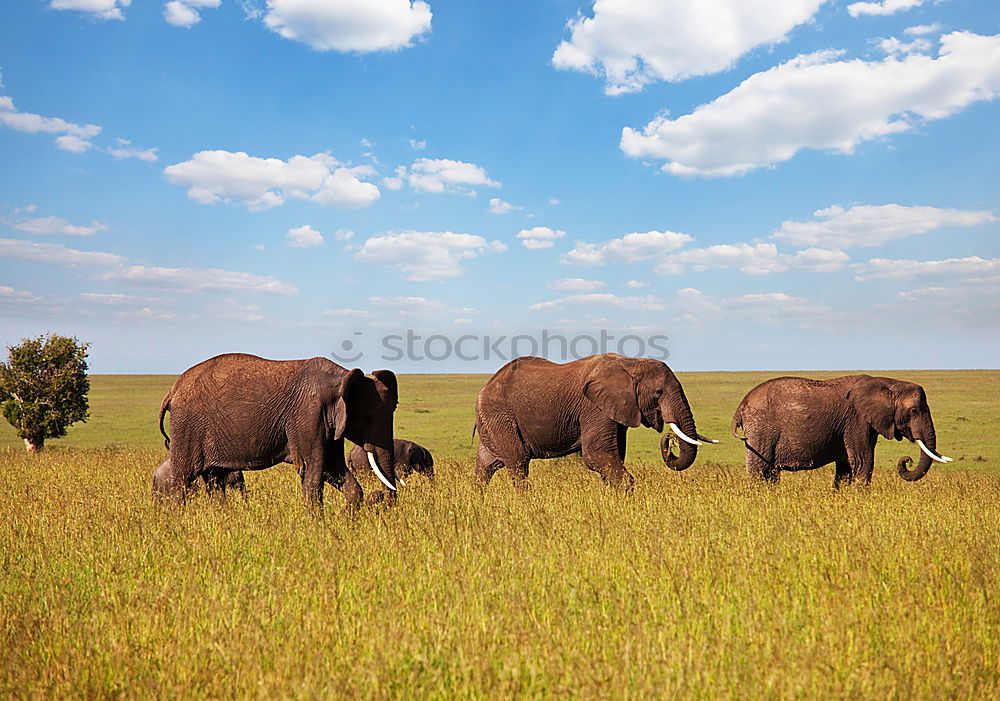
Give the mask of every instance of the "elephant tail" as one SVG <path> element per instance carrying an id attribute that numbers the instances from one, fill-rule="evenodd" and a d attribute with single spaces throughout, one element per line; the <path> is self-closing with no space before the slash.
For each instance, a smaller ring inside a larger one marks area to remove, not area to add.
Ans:
<path id="1" fill-rule="evenodd" d="M 737 430 L 743 428 L 743 416 L 742 418 L 743 403 L 741 403 L 733 417 L 731 425 L 731 432 L 734 437 L 746 443 L 747 437 L 738 435 Z"/>
<path id="2" fill-rule="evenodd" d="M 172 389 L 164 398 L 161 404 L 159 415 L 159 429 L 165 440 L 164 441 L 165 448 L 169 450 L 170 446 L 170 437 L 166 432 L 164 426 L 164 418 L 166 413 L 170 408 L 170 401 L 173 393 Z"/>
<path id="3" fill-rule="evenodd" d="M 476 433 L 478 428 L 478 422 L 476 422 L 473 426 L 472 433 L 470 439 L 470 446 L 474 444 L 475 438 Z"/>

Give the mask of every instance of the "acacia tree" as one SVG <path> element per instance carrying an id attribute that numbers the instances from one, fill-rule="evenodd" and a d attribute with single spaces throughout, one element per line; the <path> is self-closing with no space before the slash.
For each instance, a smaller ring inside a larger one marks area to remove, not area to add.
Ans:
<path id="1" fill-rule="evenodd" d="M 86 358 L 89 345 L 71 337 L 50 334 L 24 340 L 17 346 L 8 346 L 8 361 L 0 364 L 0 410 L 24 441 L 28 451 L 33 453 L 43 448 L 45 439 L 65 436 L 67 427 L 73 423 L 86 420 L 89 413 L 88 399 L 89 383 Z"/>

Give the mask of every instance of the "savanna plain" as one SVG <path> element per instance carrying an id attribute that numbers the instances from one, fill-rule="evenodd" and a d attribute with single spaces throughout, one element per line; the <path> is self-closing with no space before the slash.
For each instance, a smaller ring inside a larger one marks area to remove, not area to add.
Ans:
<path id="1" fill-rule="evenodd" d="M 703 448 L 690 470 L 673 474 L 658 459 L 658 435 L 647 429 L 631 430 L 627 465 L 637 482 L 629 496 L 607 488 L 575 458 L 532 462 L 529 492 L 515 492 L 502 470 L 482 497 L 473 485 L 472 406 L 486 375 L 401 375 L 395 436 L 416 440 L 435 453 L 436 480 L 413 476 L 394 507 L 346 511 L 340 494 L 328 488 L 324 516 L 312 515 L 301 502 L 297 475 L 289 465 L 247 475 L 247 498 L 193 497 L 185 508 L 156 506 L 150 496 L 150 474 L 166 453 L 155 423 L 160 401 L 174 379 L 167 376 L 93 376 L 90 420 L 30 457 L 7 424 L 0 428 L 0 695 L 7 697 L 505 697 L 509 696 L 803 698 L 999 698 L 1000 683 L 1000 371 L 879 372 L 923 384 L 935 419 L 939 449 L 956 462 L 934 466 L 923 481 L 905 484 L 894 471 L 900 455 L 919 456 L 913 444 L 879 441 L 872 486 L 832 491 L 833 468 L 783 475 L 778 487 L 752 487 L 744 474 L 742 444 L 728 435 L 731 414 L 747 390 L 778 373 L 679 373 L 701 431 L 722 441 Z M 377 488 L 371 475 L 362 475 L 366 492 Z M 803 373 L 817 379 L 843 373 Z"/>

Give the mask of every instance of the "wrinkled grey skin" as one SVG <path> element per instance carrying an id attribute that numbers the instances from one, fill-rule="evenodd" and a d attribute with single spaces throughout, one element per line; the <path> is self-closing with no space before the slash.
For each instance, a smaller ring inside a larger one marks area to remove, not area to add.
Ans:
<path id="1" fill-rule="evenodd" d="M 431 453 L 425 448 L 409 440 L 394 439 L 394 469 L 397 478 L 405 479 L 413 473 L 421 474 L 431 479 L 434 477 L 434 462 Z M 357 475 L 371 472 L 367 456 L 361 446 L 354 446 L 348 455 L 348 467 Z"/>
<path id="2" fill-rule="evenodd" d="M 364 493 L 344 461 L 344 437 L 372 452 L 388 481 L 395 487 L 393 445 L 393 416 L 398 400 L 397 380 L 390 370 L 377 370 L 368 378 L 358 369 L 348 370 L 322 357 L 277 362 L 245 354 L 224 354 L 205 361 L 182 373 L 162 402 L 159 424 L 170 450 L 169 464 L 154 482 L 155 495 L 180 499 L 196 478 L 212 470 L 262 470 L 284 461 L 294 464 L 302 476 L 302 494 L 309 503 L 322 504 L 324 482 L 342 491 L 349 505 L 360 505 Z M 163 430 L 164 414 L 170 412 L 171 438 Z"/>
<path id="3" fill-rule="evenodd" d="M 209 494 L 218 493 L 225 494 L 228 489 L 235 489 L 245 496 L 245 479 L 242 471 L 215 470 L 209 467 L 203 474 L 196 477 L 190 488 L 195 491 L 203 489 Z M 153 492 L 158 492 L 165 488 L 165 483 L 171 473 L 170 458 L 166 458 L 157 468 L 153 476 Z"/>
<path id="4" fill-rule="evenodd" d="M 624 467 L 627 428 L 643 425 L 662 432 L 666 423 L 675 422 L 687 436 L 697 436 L 694 418 L 679 381 L 667 365 L 657 360 L 629 358 L 607 353 L 560 365 L 535 356 L 516 359 L 499 370 L 479 394 L 476 405 L 476 429 L 480 434 L 475 475 L 484 488 L 497 470 L 506 467 L 516 487 L 525 488 L 530 460 L 581 453 L 586 466 L 599 474 L 606 483 L 630 490 L 635 479 Z M 661 454 L 667 466 L 677 471 L 688 468 L 696 458 L 697 447 L 680 441 L 680 456 L 670 453 L 669 428 L 661 441 Z"/>
<path id="5" fill-rule="evenodd" d="M 732 420 L 733 435 L 746 442 L 746 468 L 751 477 L 772 482 L 778 482 L 780 472 L 813 469 L 832 463 L 836 465 L 834 488 L 857 481 L 870 484 L 874 463 L 874 452 L 878 436 L 898 440 L 922 440 L 929 449 L 936 452 L 936 434 L 923 387 L 913 383 L 884 377 L 854 375 L 820 381 L 797 377 L 780 377 L 758 385 L 744 397 Z M 923 453 L 915 470 L 907 469 L 913 460 L 909 457 L 901 458 L 897 466 L 899 475 L 906 481 L 920 480 L 927 472 L 932 459 Z M 745 435 L 742 439 L 737 432 L 741 427 Z"/>

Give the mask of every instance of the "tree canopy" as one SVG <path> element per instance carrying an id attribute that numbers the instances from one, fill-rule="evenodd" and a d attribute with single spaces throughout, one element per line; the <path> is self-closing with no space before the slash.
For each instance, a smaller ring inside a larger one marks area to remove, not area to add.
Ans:
<path id="1" fill-rule="evenodd" d="M 73 337 L 50 334 L 23 340 L 17 346 L 9 346 L 7 363 L 0 363 L 0 408 L 4 417 L 16 430 L 30 452 L 41 449 L 46 439 L 65 436 L 69 425 L 85 420 L 89 414 L 88 396 L 89 386 L 86 357 L 89 345 Z"/>

